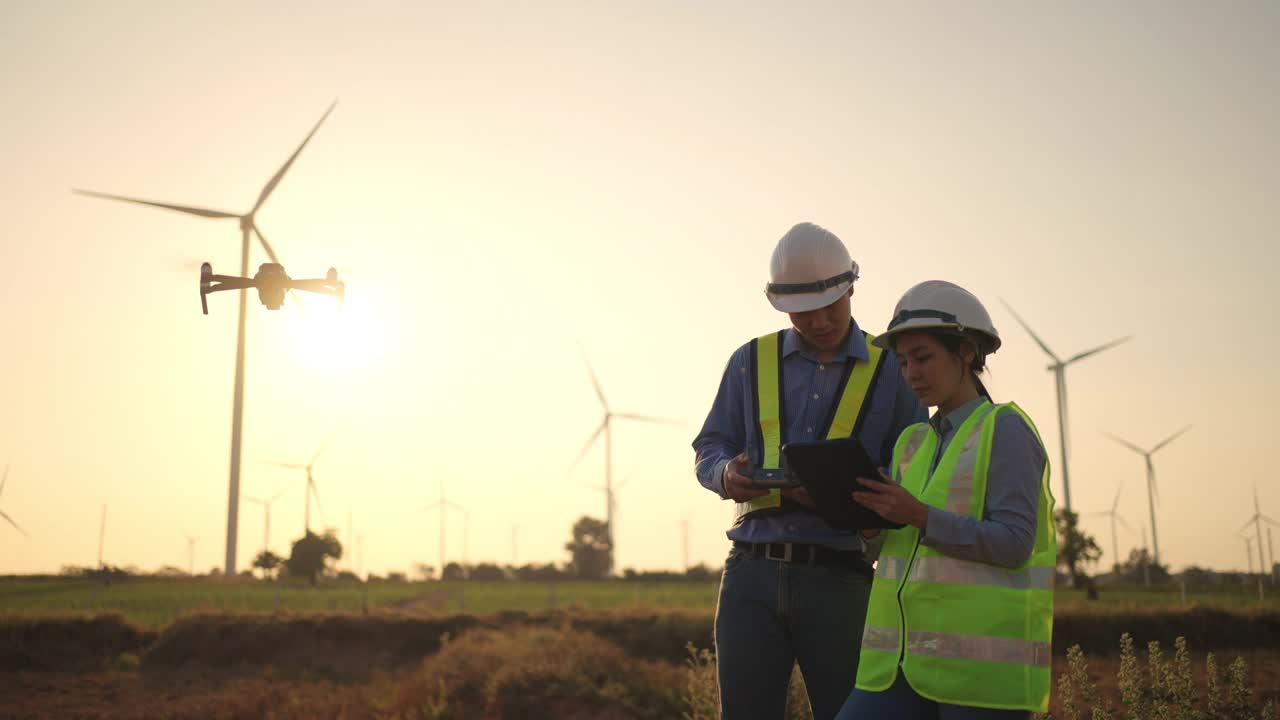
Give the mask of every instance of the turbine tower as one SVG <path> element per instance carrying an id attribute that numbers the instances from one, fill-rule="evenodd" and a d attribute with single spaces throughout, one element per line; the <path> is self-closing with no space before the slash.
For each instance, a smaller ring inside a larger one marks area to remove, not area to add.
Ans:
<path id="1" fill-rule="evenodd" d="M 584 350 L 583 359 L 595 391 L 603 409 L 602 420 L 585 444 L 570 468 L 570 473 L 589 451 L 597 439 L 603 436 L 604 440 L 605 466 L 605 483 L 603 488 L 606 498 L 606 528 L 612 556 L 616 561 L 617 549 L 613 531 L 614 527 L 615 490 L 612 483 L 612 424 L 615 419 L 621 419 L 660 424 L 674 424 L 671 420 L 638 414 L 613 412 L 609 405 Z"/>
<path id="2" fill-rule="evenodd" d="M 104 568 L 103 553 L 105 534 L 105 523 L 107 512 L 107 505 L 104 503 L 101 510 L 100 527 L 100 532 L 98 548 L 98 568 L 100 569 Z"/>
<path id="3" fill-rule="evenodd" d="M 1158 500 L 1158 493 L 1155 478 L 1155 472 L 1151 457 L 1156 452 L 1166 446 L 1191 428 L 1191 426 L 1186 426 L 1157 444 L 1149 450 L 1145 450 L 1127 441 L 1109 433 L 1103 433 L 1122 445 L 1144 457 L 1146 468 L 1150 517 L 1152 536 L 1153 563 L 1159 567 L 1160 561 L 1156 520 L 1154 509 L 1155 504 Z"/>
<path id="4" fill-rule="evenodd" d="M 1061 474 L 1063 483 L 1065 507 L 1068 511 L 1072 509 L 1068 464 L 1069 444 L 1067 397 L 1065 374 L 1066 368 L 1076 362 L 1125 342 L 1133 336 L 1126 336 L 1074 355 L 1064 361 L 1055 354 L 1047 345 L 1012 308 L 1003 298 L 1001 301 L 1017 321 L 1052 361 L 1046 368 L 1054 374 L 1055 381 L 1061 452 Z"/>
<path id="5" fill-rule="evenodd" d="M 184 532 L 188 544 L 189 566 L 189 576 L 194 576 L 194 547 L 198 539 Z"/>
<path id="6" fill-rule="evenodd" d="M 1261 513 L 1257 493 L 1256 483 L 1254 489 L 1254 495 L 1255 513 L 1241 528 L 1242 533 L 1251 524 L 1255 526 L 1257 549 L 1258 547 L 1259 565 L 1265 574 L 1270 574 L 1269 566 L 1266 564 L 1263 552 L 1262 533 L 1262 522 L 1264 521 L 1272 525 L 1280 525 L 1280 523 Z M 1273 550 L 1270 557 L 1273 565 L 1275 561 Z"/>
<path id="7" fill-rule="evenodd" d="M 267 182 L 252 208 L 245 214 L 181 205 L 171 204 L 85 190 L 74 190 L 79 194 L 155 207 L 208 218 L 238 220 L 241 233 L 241 253 L 240 276 L 249 276 L 250 235 L 255 234 L 272 263 L 280 263 L 280 260 L 256 223 L 255 216 L 301 152 L 336 105 L 336 99 L 291 156 Z M 230 467 L 225 564 L 225 576 L 235 575 L 238 519 L 244 384 L 246 307 L 247 296 L 245 290 L 240 290 L 233 400 Z"/>
<path id="8" fill-rule="evenodd" d="M 2 518 L 6 521 L 15 529 L 25 537 L 29 537 L 25 531 L 7 514 L 2 510 L 0 510 L 0 518 Z M 7 481 L 7 476 L 9 471 L 9 467 L 7 464 L 3 476 L 0 476 L 0 494 L 2 494 L 4 486 Z"/>
<path id="9" fill-rule="evenodd" d="M 287 487 L 280 490 L 270 498 L 265 500 L 250 496 L 245 497 L 250 501 L 262 505 L 264 509 L 264 537 L 263 552 L 269 551 L 270 519 L 271 504 L 277 500 L 287 491 Z"/>
<path id="10" fill-rule="evenodd" d="M 306 464 L 292 463 L 283 463 L 277 462 L 268 464 L 277 467 L 296 470 L 304 470 L 306 475 L 306 486 L 304 490 L 304 527 L 306 532 L 310 532 L 310 509 L 311 499 L 314 494 L 317 509 L 320 513 L 322 526 L 325 522 L 317 487 L 314 481 L 313 472 L 314 465 L 331 444 L 332 440 L 325 442 L 313 455 Z"/>
<path id="11" fill-rule="evenodd" d="M 438 550 L 439 556 L 439 577 L 443 580 L 446 554 L 446 526 L 447 510 L 452 509 L 467 513 L 465 509 L 447 499 L 445 494 L 444 484 L 441 480 L 440 491 L 440 500 L 422 507 L 419 513 L 424 513 L 430 510 L 438 508 L 440 512 L 440 533 Z"/>
<path id="12" fill-rule="evenodd" d="M 1118 550 L 1117 530 L 1116 526 L 1117 520 L 1132 532 L 1133 529 L 1122 516 L 1118 514 L 1117 510 L 1121 487 L 1117 487 L 1117 491 L 1110 510 L 1090 513 L 1089 516 L 1106 516 L 1110 518 L 1111 529 L 1113 540 L 1113 566 L 1118 566 L 1120 562 L 1120 556 Z"/>

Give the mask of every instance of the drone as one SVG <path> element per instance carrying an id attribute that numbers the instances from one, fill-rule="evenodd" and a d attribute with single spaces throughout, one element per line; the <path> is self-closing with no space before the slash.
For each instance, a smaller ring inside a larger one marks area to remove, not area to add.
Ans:
<path id="1" fill-rule="evenodd" d="M 208 315 L 207 295 L 214 292 L 252 288 L 257 289 L 260 301 L 268 310 L 277 310 L 282 307 L 286 292 L 290 290 L 301 290 L 337 296 L 340 308 L 345 296 L 345 284 L 338 279 L 336 269 L 330 267 L 324 279 L 291 279 L 279 263 L 262 263 L 256 275 L 251 278 L 213 274 L 211 263 L 205 262 L 201 265 L 200 278 L 200 294 L 203 313 Z"/>

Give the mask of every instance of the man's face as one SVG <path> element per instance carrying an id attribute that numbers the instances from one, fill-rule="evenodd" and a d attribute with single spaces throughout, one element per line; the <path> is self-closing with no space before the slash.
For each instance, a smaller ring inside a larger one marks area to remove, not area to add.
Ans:
<path id="1" fill-rule="evenodd" d="M 795 329 L 812 349 L 819 352 L 834 352 L 845 340 L 850 328 L 852 288 L 829 306 L 806 312 L 796 313 L 787 313 Z"/>

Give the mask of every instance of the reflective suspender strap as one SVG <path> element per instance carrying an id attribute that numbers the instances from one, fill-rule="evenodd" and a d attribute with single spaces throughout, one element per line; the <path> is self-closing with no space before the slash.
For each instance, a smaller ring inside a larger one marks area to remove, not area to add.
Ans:
<path id="1" fill-rule="evenodd" d="M 858 431 L 870 406 L 870 402 L 880 370 L 882 364 L 883 350 L 871 344 L 874 336 L 864 334 L 869 359 L 864 362 L 853 361 L 842 382 L 843 387 L 839 394 L 839 401 L 834 409 L 829 421 L 826 439 L 834 439 L 850 437 Z"/>
<path id="2" fill-rule="evenodd" d="M 758 456 L 752 460 L 762 468 L 774 469 L 780 467 L 781 449 L 783 442 L 783 391 L 781 385 L 781 362 L 782 340 L 784 330 L 757 338 L 750 343 L 751 377 L 757 411 L 755 427 Z M 782 506 L 781 490 L 771 489 L 767 494 L 735 505 L 735 526 L 750 513 L 762 510 L 778 509 Z"/>

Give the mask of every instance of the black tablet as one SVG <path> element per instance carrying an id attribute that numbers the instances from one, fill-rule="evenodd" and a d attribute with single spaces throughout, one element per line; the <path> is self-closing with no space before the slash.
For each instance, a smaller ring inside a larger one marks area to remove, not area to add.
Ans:
<path id="1" fill-rule="evenodd" d="M 816 513 L 831 527 L 842 530 L 901 528 L 903 524 L 890 522 L 854 501 L 851 495 L 853 491 L 866 489 L 855 481 L 859 477 L 882 481 L 878 467 L 857 438 L 845 438 L 835 440 L 787 443 L 782 449 L 788 471 L 799 479 L 816 505 Z"/>

